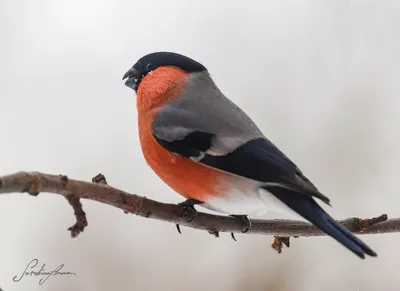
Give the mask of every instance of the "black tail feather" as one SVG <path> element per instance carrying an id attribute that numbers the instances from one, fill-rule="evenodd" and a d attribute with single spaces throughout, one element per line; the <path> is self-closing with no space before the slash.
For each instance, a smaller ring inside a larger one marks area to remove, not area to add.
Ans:
<path id="1" fill-rule="evenodd" d="M 373 250 L 343 226 L 337 222 L 331 217 L 317 204 L 313 198 L 294 191 L 278 187 L 264 187 L 264 189 L 268 191 L 293 210 L 320 229 L 332 237 L 344 246 L 361 258 L 364 259 L 366 254 L 375 257 L 378 255 Z"/>

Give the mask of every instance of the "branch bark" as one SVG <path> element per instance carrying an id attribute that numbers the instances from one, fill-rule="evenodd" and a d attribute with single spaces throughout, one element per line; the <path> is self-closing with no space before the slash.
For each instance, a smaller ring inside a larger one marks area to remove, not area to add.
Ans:
<path id="1" fill-rule="evenodd" d="M 91 183 L 77 180 L 70 179 L 63 175 L 54 175 L 37 172 L 20 172 L 0 177 L 0 194 L 13 193 L 28 193 L 35 196 L 42 192 L 58 194 L 64 196 L 73 208 L 77 221 L 70 229 L 72 237 L 76 237 L 87 225 L 86 216 L 79 199 L 89 199 L 110 205 L 121 209 L 126 213 L 131 213 L 142 217 L 155 219 L 206 231 L 218 237 L 220 232 L 241 233 L 243 226 L 238 220 L 228 216 L 215 215 L 199 212 L 195 218 L 189 222 L 185 216 L 185 208 L 178 205 L 158 202 L 135 194 L 131 194 L 108 185 L 104 176 L 100 174 L 93 178 Z M 320 236 L 327 235 L 307 222 L 288 220 L 261 220 L 251 219 L 252 226 L 246 234 L 259 234 L 275 236 L 273 248 L 280 252 L 282 248 L 282 244 L 289 245 L 285 238 L 290 237 L 299 237 Z M 338 221 L 352 232 L 358 234 L 374 234 L 400 232 L 400 218 L 389 219 L 385 213 L 377 217 L 369 219 L 351 218 Z"/>

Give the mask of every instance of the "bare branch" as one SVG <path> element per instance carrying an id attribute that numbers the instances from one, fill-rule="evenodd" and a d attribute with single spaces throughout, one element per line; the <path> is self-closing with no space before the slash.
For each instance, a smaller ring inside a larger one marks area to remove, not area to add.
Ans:
<path id="1" fill-rule="evenodd" d="M 62 175 L 53 175 L 36 172 L 20 172 L 0 177 L 0 194 L 13 193 L 27 193 L 36 196 L 41 192 L 60 194 L 66 198 L 73 208 L 77 221 L 75 225 L 69 229 L 73 237 L 77 236 L 87 225 L 86 217 L 79 199 L 88 199 L 107 204 L 121 209 L 126 213 L 130 213 L 147 218 L 151 218 L 189 227 L 208 231 L 212 235 L 219 237 L 219 232 L 242 233 L 243 226 L 238 220 L 228 216 L 213 215 L 199 212 L 193 220 L 188 222 L 185 216 L 185 208 L 179 205 L 163 203 L 159 202 L 114 188 L 108 185 L 104 176 L 100 174 L 92 179 L 93 183 L 70 179 Z M 310 224 L 302 221 L 284 220 L 252 220 L 250 230 L 245 234 L 259 234 L 275 236 L 274 249 L 281 251 L 283 244 L 289 246 L 288 237 L 322 236 L 326 234 Z M 374 234 L 400 232 L 400 218 L 388 219 L 384 213 L 378 217 L 370 219 L 350 218 L 339 222 L 355 234 Z"/>
<path id="2" fill-rule="evenodd" d="M 88 225 L 85 212 L 83 210 L 79 197 L 76 196 L 71 194 L 72 195 L 67 195 L 66 198 L 71 206 L 72 206 L 76 219 L 76 223 L 71 227 L 67 229 L 71 232 L 71 236 L 74 237 L 78 236 L 81 232 L 83 232 L 85 227 Z"/>

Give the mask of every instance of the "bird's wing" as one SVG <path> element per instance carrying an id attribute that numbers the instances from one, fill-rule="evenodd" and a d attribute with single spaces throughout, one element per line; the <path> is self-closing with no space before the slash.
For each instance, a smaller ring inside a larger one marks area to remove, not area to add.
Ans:
<path id="1" fill-rule="evenodd" d="M 166 149 L 184 157 L 189 158 L 201 164 L 240 176 L 259 181 L 268 185 L 281 187 L 290 189 L 302 194 L 317 197 L 329 205 L 329 199 L 318 191 L 316 187 L 303 175 L 299 168 L 272 143 L 265 137 L 251 119 L 239 108 L 222 94 L 208 75 L 197 74 L 189 81 L 182 95 L 175 101 L 160 109 L 153 123 L 153 134 L 158 143 Z"/>

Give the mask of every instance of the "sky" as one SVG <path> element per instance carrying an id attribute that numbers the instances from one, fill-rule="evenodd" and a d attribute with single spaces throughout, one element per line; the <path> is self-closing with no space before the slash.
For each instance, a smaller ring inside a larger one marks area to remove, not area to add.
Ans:
<path id="1" fill-rule="evenodd" d="M 400 132 L 399 114 L 400 32 L 400 1 L 309 0 L 257 1 L 104 1 L 0 0 L 0 176 L 21 171 L 38 171 L 87 181 L 100 172 L 106 175 L 108 182 L 115 187 L 163 202 L 178 203 L 183 199 L 160 181 L 147 165 L 141 153 L 138 137 L 135 92 L 123 85 L 122 76 L 142 55 L 161 50 L 182 53 L 204 64 L 220 89 L 255 121 L 267 137 L 289 156 L 322 192 L 331 199 L 333 208 L 325 208 L 334 218 L 371 217 L 386 213 L 391 217 L 399 216 L 398 176 Z M 237 243 L 226 233 L 215 239 L 206 232 L 182 227 L 182 235 L 178 234 L 173 224 L 127 215 L 118 209 L 92 201 L 81 201 L 90 223 L 84 233 L 73 240 L 66 229 L 74 223 L 73 211 L 66 200 L 57 195 L 43 193 L 36 197 L 18 194 L 0 196 L 0 286 L 5 290 L 97 290 L 248 290 L 345 290 L 354 291 L 397 290 L 400 234 L 362 235 L 362 239 L 378 253 L 378 258 L 361 260 L 328 237 L 292 239 L 291 247 L 278 254 L 271 249 L 273 237 L 260 235 L 237 235 Z M 63 270 L 77 274 L 53 277 L 40 286 L 38 277 L 26 277 L 17 282 L 12 281 L 34 258 L 51 269 L 63 264 Z"/>

